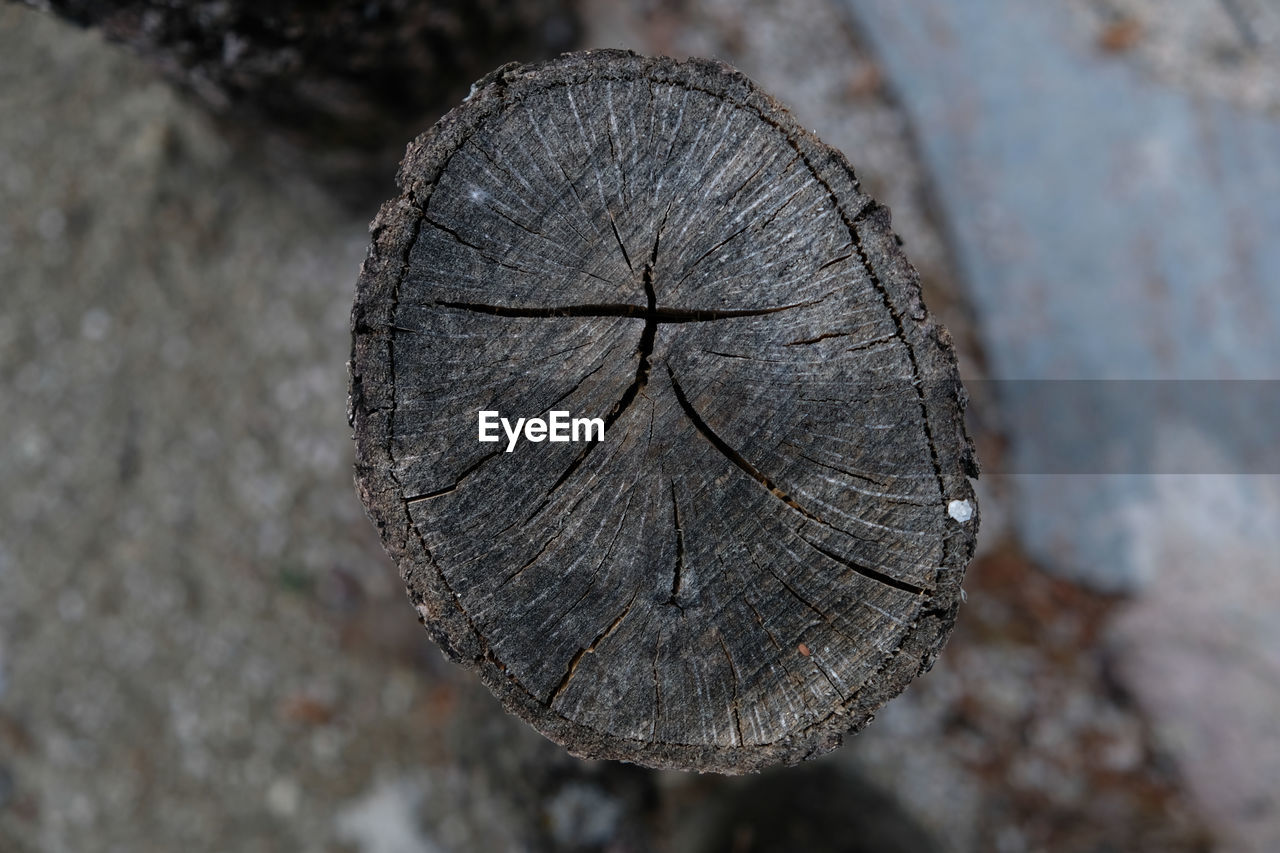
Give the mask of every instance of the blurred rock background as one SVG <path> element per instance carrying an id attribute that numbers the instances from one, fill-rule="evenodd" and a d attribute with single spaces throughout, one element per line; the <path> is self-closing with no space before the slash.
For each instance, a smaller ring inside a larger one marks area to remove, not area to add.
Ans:
<path id="1" fill-rule="evenodd" d="M 403 58 L 425 78 L 396 119 L 409 139 L 488 67 L 577 45 L 721 58 L 738 66 L 850 158 L 870 193 L 889 206 L 933 308 L 953 331 L 976 400 L 971 422 L 984 462 L 983 531 L 956 634 L 936 666 L 841 750 L 809 765 L 745 780 L 667 773 L 573 759 L 514 719 L 428 642 L 352 491 L 344 408 L 348 313 L 374 207 L 391 192 L 385 145 L 325 147 L 246 101 L 210 97 L 228 56 L 188 51 L 185 65 L 104 24 L 130 51 L 42 11 L 0 4 L 0 578 L 0 851 L 322 851 L 619 850 L 1259 851 L 1280 849 L 1280 562 L 1280 472 L 1164 474 L 1160 471 L 1033 477 L 1001 387 L 1008 379 L 1279 379 L 1280 15 L 1265 1 L 1058 0 L 1050 4 L 867 0 L 583 0 L 530 19 L 520 39 L 485 35 L 450 75 L 439 58 Z M 1151 437 L 1161 459 L 1216 458 L 1222 437 L 1175 429 Z"/>

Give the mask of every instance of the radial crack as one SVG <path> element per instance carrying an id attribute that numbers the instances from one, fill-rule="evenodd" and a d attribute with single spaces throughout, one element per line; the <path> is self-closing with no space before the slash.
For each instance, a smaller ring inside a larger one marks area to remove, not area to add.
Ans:
<path id="1" fill-rule="evenodd" d="M 404 497 L 404 503 L 408 505 L 442 496 L 456 491 L 465 479 L 481 467 L 487 461 L 497 455 L 500 451 L 495 450 L 483 456 L 460 473 L 452 485 L 419 495 Z"/>
<path id="2" fill-rule="evenodd" d="M 828 339 L 851 336 L 855 332 L 849 331 L 841 332 L 827 332 L 814 337 L 794 340 L 786 343 L 784 346 L 798 346 L 814 344 Z"/>
<path id="3" fill-rule="evenodd" d="M 801 505 L 712 430 L 692 406 L 668 364 L 667 370 L 674 393 L 682 409 L 698 431 L 720 452 L 738 467 L 758 482 L 782 502 L 806 518 L 832 530 L 841 531 Z M 876 570 L 863 566 L 817 546 L 807 540 L 803 540 L 812 547 L 873 580 L 915 595 L 926 594 L 926 589 L 896 579 Z"/>
<path id="4" fill-rule="evenodd" d="M 670 483 L 674 525 L 676 537 L 676 553 L 670 597 L 667 603 L 675 606 L 683 611 L 683 607 L 679 602 L 678 598 L 681 591 L 684 556 L 685 550 L 684 545 L 683 532 L 674 480 Z"/>
<path id="5" fill-rule="evenodd" d="M 546 701 L 547 706 L 551 706 L 568 687 L 582 658 L 587 654 L 595 651 L 599 644 L 614 632 L 629 613 L 638 594 L 637 591 L 632 597 L 622 612 L 602 631 L 595 638 L 587 647 L 579 649 L 572 658 L 565 674 L 558 685 Z"/>
<path id="6" fill-rule="evenodd" d="M 800 514 L 813 521 L 828 526 L 822 519 L 807 510 L 781 489 L 766 475 L 753 465 L 735 449 L 714 432 L 692 406 L 668 364 L 667 370 L 673 390 L 678 402 L 693 425 L 718 451 L 746 473 L 766 488 L 774 496 Z"/>
<path id="7" fill-rule="evenodd" d="M 436 303 L 442 307 L 507 317 L 531 318 L 579 317 L 583 316 L 600 317 L 629 317 L 638 318 L 645 317 L 647 311 L 643 306 L 624 304 L 584 304 L 546 307 L 526 307 L 494 305 L 454 301 L 444 301 Z"/>
<path id="8" fill-rule="evenodd" d="M 652 664 L 652 670 L 654 690 L 654 714 L 651 731 L 651 739 L 656 738 L 657 724 L 662 714 L 662 699 L 658 664 L 661 654 L 663 634 L 659 629 L 656 641 L 654 658 Z"/>
<path id="9" fill-rule="evenodd" d="M 877 570 L 856 562 L 851 559 L 800 536 L 801 540 L 820 553 L 866 577 L 913 595 L 924 595 L 928 592 L 925 588 L 897 579 Z"/>
<path id="10" fill-rule="evenodd" d="M 537 271 L 531 271 L 505 261 L 494 256 L 479 245 L 464 238 L 461 233 L 429 217 L 424 217 L 424 221 L 439 231 L 447 234 L 458 243 L 472 249 L 487 261 L 496 265 L 524 275 L 535 275 Z"/>
<path id="11" fill-rule="evenodd" d="M 656 297 L 652 281 L 653 259 L 646 264 L 643 274 L 643 284 L 646 296 L 645 324 L 638 347 L 639 359 L 636 376 L 613 409 L 605 418 L 605 427 L 606 431 L 628 408 L 642 389 L 647 385 L 651 367 L 651 358 L 656 337 L 657 326 L 656 309 Z M 656 257 L 658 243 L 655 241 L 653 253 Z"/>
<path id="12" fill-rule="evenodd" d="M 609 216 L 610 223 L 614 235 L 628 269 L 634 272 L 634 270 L 624 243 L 613 216 L 610 211 Z"/>
<path id="13" fill-rule="evenodd" d="M 652 302 L 648 305 L 594 303 L 544 307 L 507 306 L 457 301 L 443 301 L 435 303 L 441 307 L 507 317 L 530 318 L 583 317 L 613 317 L 642 318 L 657 323 L 675 323 L 702 322 L 768 315 L 807 306 L 813 303 L 797 303 L 758 309 L 694 309 L 671 307 L 658 307 Z M 646 267 L 646 278 L 651 279 L 653 267 Z M 404 329 L 413 333 L 419 330 Z"/>
<path id="14" fill-rule="evenodd" d="M 740 701 L 738 690 L 738 686 L 741 680 L 736 667 L 734 664 L 727 644 L 717 626 L 715 632 L 729 666 L 732 677 L 732 692 L 730 709 L 737 737 L 737 746 L 745 746 L 745 741 L 742 732 L 739 709 Z"/>
<path id="15" fill-rule="evenodd" d="M 639 359 L 635 378 L 603 420 L 605 434 L 629 407 L 648 382 L 658 322 L 656 304 L 656 293 L 653 286 L 652 276 L 666 219 L 665 214 L 657 232 L 650 257 L 643 271 L 642 279 L 647 305 L 643 312 L 645 323 L 637 349 Z M 526 520 L 526 522 L 539 514 L 549 503 L 553 493 L 574 474 L 600 442 L 594 439 L 565 470 L 550 488 L 545 498 Z M 484 310 L 497 309 L 498 306 L 484 306 L 480 309 L 460 304 L 455 307 L 469 307 L 473 310 Z M 613 306 L 629 310 L 624 316 L 637 316 L 629 313 L 632 306 Z M 525 316 L 556 316 L 546 314 Z M 498 309 L 490 313 L 500 313 Z"/>

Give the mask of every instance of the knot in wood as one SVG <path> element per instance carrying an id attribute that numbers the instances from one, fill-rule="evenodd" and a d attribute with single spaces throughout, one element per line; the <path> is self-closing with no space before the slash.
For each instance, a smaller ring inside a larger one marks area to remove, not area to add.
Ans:
<path id="1" fill-rule="evenodd" d="M 357 484 L 428 630 L 453 659 L 475 668 L 508 708 L 578 755 L 624 759 L 651 766 L 741 772 L 830 750 L 930 664 L 950 631 L 978 520 L 947 508 L 974 499 L 968 476 L 977 474 L 963 426 L 963 397 L 948 339 L 921 306 L 916 275 L 897 247 L 885 210 L 863 194 L 844 157 L 800 128 L 783 108 L 726 65 L 596 51 L 496 72 L 479 83 L 468 100 L 410 146 L 399 176 L 403 194 L 380 211 L 354 309 L 351 412 L 357 443 Z M 604 440 L 478 440 L 481 411 L 518 421 L 566 413 L 603 422 Z"/>

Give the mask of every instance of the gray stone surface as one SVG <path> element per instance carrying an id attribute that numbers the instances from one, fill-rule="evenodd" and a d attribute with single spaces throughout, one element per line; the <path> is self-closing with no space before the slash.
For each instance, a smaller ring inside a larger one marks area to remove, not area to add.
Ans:
<path id="1" fill-rule="evenodd" d="M 1268 284 L 1280 279 L 1280 244 L 1269 237 L 1280 229 L 1280 121 L 1224 102 L 1201 99 L 1158 85 L 1115 57 L 1099 54 L 1088 30 L 1062 6 L 1025 7 L 1005 1 L 906 4 L 848 0 L 848 5 L 874 42 L 913 122 L 944 211 L 956 237 L 957 258 L 972 293 L 990 374 L 994 379 L 1273 379 L 1280 375 L 1280 292 Z M 1034 557 L 1053 569 L 1109 590 L 1132 590 L 1144 582 L 1129 554 L 1139 535 L 1116 520 L 1118 509 L 1149 498 L 1151 482 L 1133 478 L 1020 477 L 1017 530 Z M 1035 471 L 1018 440 L 1019 423 L 1009 423 L 1011 471 Z"/>
<path id="2" fill-rule="evenodd" d="M 1134 508 L 1128 523 L 1145 534 L 1146 549 L 1137 556 L 1161 582 L 1122 609 L 1112 628 L 1109 641 L 1118 677 L 1128 684 L 1152 717 L 1159 736 L 1185 768 L 1187 781 L 1224 839 L 1224 849 L 1262 851 L 1280 850 L 1280 627 L 1273 610 L 1280 599 L 1280 579 L 1276 556 L 1280 550 L 1280 476 L 1170 476 L 1156 478 L 1155 501 Z M 1191 452 L 1208 452 L 1197 434 L 1163 437 L 1160 451 L 1174 457 Z"/>
<path id="3" fill-rule="evenodd" d="M 1104 50 L 1129 55 L 1142 70 L 1191 92 L 1212 96 L 1275 114 L 1280 113 L 1280 6 L 1269 0 L 1182 0 L 1174 7 L 1161 0 L 1092 0 L 1073 4 L 1097 33 L 1097 42 Z"/>

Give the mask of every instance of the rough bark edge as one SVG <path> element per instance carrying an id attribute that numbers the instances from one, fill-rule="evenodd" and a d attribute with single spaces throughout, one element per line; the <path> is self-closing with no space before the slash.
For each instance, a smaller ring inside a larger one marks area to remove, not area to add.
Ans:
<path id="1" fill-rule="evenodd" d="M 897 247 L 886 210 L 860 193 L 857 179 L 845 156 L 802 128 L 783 107 L 735 69 L 716 61 L 641 57 L 629 51 L 599 50 L 569 54 L 541 63 L 502 66 L 477 82 L 466 102 L 409 145 L 397 179 L 403 195 L 384 205 L 370 228 L 374 239 L 361 271 L 352 319 L 353 345 L 350 372 L 349 421 L 356 431 L 356 489 L 402 576 L 421 622 L 451 660 L 475 670 L 507 709 L 577 757 L 624 760 L 655 768 L 737 773 L 753 772 L 778 763 L 793 764 L 832 750 L 871 721 L 875 712 L 932 665 L 955 625 L 964 570 L 973 554 L 979 518 L 970 478 L 978 475 L 978 466 L 964 422 L 965 395 L 947 330 L 933 320 L 923 305 L 916 272 Z M 936 574 L 934 589 L 892 656 L 831 715 L 774 743 L 744 748 L 662 744 L 609 736 L 560 716 L 519 684 L 487 648 L 415 529 L 390 466 L 390 419 L 394 406 L 394 349 L 390 328 L 409 251 L 417 237 L 424 206 L 454 151 L 487 117 L 531 90 L 601 79 L 630 80 L 642 77 L 707 92 L 750 110 L 785 133 L 817 178 L 827 187 L 904 337 L 918 373 L 935 372 L 943 379 L 918 387 L 944 501 L 969 500 L 976 510 L 965 525 L 948 518 L 943 563 Z M 890 270 L 908 285 L 893 293 L 881 286 L 872 269 Z"/>

